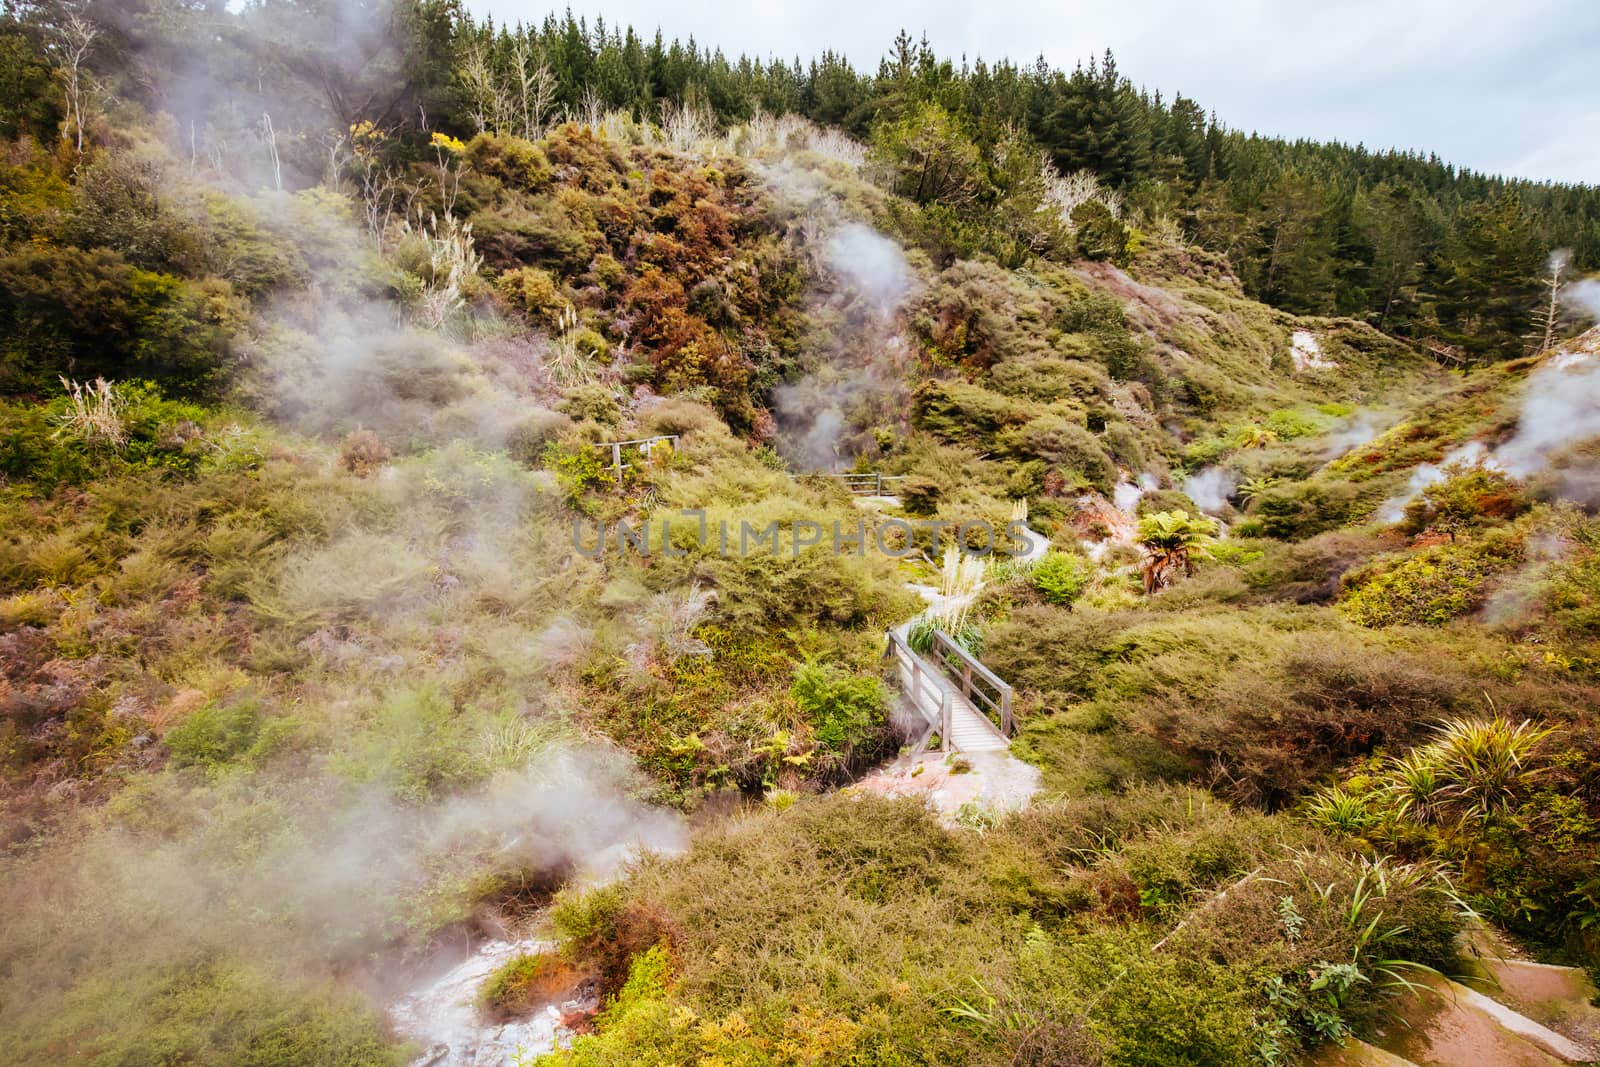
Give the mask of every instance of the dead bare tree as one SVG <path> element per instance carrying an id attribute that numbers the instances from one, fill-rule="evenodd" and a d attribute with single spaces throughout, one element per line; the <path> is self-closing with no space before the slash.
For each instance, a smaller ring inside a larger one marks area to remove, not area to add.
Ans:
<path id="1" fill-rule="evenodd" d="M 542 133 L 545 119 L 553 107 L 556 89 L 556 79 L 526 37 L 518 36 L 513 47 L 514 73 L 517 85 L 521 136 L 529 140 L 537 139 Z"/>
<path id="2" fill-rule="evenodd" d="M 55 43 L 60 59 L 60 71 L 63 82 L 66 114 L 62 129 L 62 140 L 67 141 L 75 140 L 76 151 L 82 153 L 85 139 L 85 103 L 89 93 L 88 74 L 85 65 L 100 31 L 76 4 L 64 9 L 62 17 L 54 30 Z"/>
<path id="3" fill-rule="evenodd" d="M 273 171 L 276 191 L 282 192 L 283 187 L 281 165 L 277 143 L 276 132 L 271 118 L 270 113 L 263 113 L 260 126 L 263 140 L 267 147 Z"/>
<path id="4" fill-rule="evenodd" d="M 1121 193 L 1102 184 L 1093 172 L 1085 169 L 1074 171 L 1063 176 L 1046 154 L 1041 157 L 1041 176 L 1047 203 L 1057 211 L 1064 226 L 1071 231 L 1077 228 L 1071 217 L 1077 208 L 1091 201 L 1098 201 L 1105 206 L 1114 218 L 1121 218 L 1123 209 Z"/>
<path id="5" fill-rule="evenodd" d="M 553 108 L 557 84 L 536 47 L 524 36 L 515 37 L 511 47 L 509 72 L 505 76 L 497 69 L 487 41 L 478 40 L 468 46 L 459 69 L 459 76 L 470 101 L 473 120 L 479 131 L 489 131 L 498 135 L 513 134 L 532 140 L 542 135 L 545 120 Z"/>
<path id="6" fill-rule="evenodd" d="M 382 248 L 392 227 L 399 220 L 408 220 L 420 190 L 416 183 L 406 181 L 403 173 L 385 159 L 384 146 L 392 132 L 368 120 L 361 120 L 350 127 L 351 170 L 360 193 L 369 236 L 375 246 Z M 336 162 L 343 146 L 342 142 L 330 150 L 330 159 Z"/>
<path id="7" fill-rule="evenodd" d="M 566 121 L 588 128 L 595 133 L 600 133 L 604 127 L 608 109 L 602 96 L 591 86 L 586 86 L 581 95 L 576 109 L 567 108 Z"/>
<path id="8" fill-rule="evenodd" d="M 345 133 L 335 130 L 326 130 L 318 135 L 318 141 L 328 153 L 328 160 L 323 183 L 329 188 L 338 188 L 344 174 L 345 152 L 349 139 Z"/>
<path id="9" fill-rule="evenodd" d="M 473 40 L 466 49 L 457 73 L 468 98 L 474 124 L 479 132 L 499 129 L 503 120 L 503 98 L 487 43 L 482 40 Z"/>
<path id="10" fill-rule="evenodd" d="M 1544 280 L 1548 293 L 1548 303 L 1533 314 L 1534 331 L 1527 336 L 1531 345 L 1535 347 L 1535 353 L 1546 351 L 1553 345 L 1561 318 L 1560 297 L 1563 284 L 1563 277 L 1571 261 L 1572 253 L 1564 249 L 1553 252 L 1549 258 L 1547 275 Z"/>

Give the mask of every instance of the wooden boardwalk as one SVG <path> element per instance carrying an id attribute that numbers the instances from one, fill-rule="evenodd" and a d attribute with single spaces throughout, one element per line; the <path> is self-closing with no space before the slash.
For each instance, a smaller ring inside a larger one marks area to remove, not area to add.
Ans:
<path id="1" fill-rule="evenodd" d="M 961 689 L 955 682 L 945 676 L 932 661 L 912 651 L 899 630 L 890 632 L 886 655 L 895 655 L 903 695 L 908 703 L 919 712 L 941 739 L 941 747 L 965 753 L 1004 751 L 1009 748 L 1009 738 Z"/>
<path id="2" fill-rule="evenodd" d="M 938 604 L 953 602 L 930 588 L 911 585 L 935 603 L 926 612 L 890 631 L 884 657 L 895 656 L 902 695 L 940 737 L 942 749 L 966 753 L 1007 752 L 1015 726 L 1012 715 L 1012 688 L 941 630 L 935 630 L 932 649 L 924 656 L 913 651 L 906 640 L 913 624 L 920 618 L 937 618 Z M 1034 563 L 1048 551 L 1048 538 L 1024 526 L 1025 549 L 1017 558 L 1022 563 Z"/>

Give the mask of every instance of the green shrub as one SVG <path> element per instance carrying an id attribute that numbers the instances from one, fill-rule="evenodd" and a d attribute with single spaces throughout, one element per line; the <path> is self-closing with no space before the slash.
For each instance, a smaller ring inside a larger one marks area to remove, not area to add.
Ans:
<path id="1" fill-rule="evenodd" d="M 672 961 L 669 949 L 665 944 L 657 944 L 636 955 L 630 960 L 626 979 L 614 998 L 605 1008 L 597 1022 L 601 1027 L 614 1028 L 624 1024 L 629 1013 L 663 1002 L 672 985 Z"/>
<path id="2" fill-rule="evenodd" d="M 557 406 L 558 411 L 578 421 L 590 420 L 609 426 L 614 426 L 621 420 L 621 409 L 616 396 L 610 387 L 598 383 L 589 383 L 568 390 Z"/>
<path id="3" fill-rule="evenodd" d="M 475 136 L 465 147 L 464 158 L 474 168 L 482 173 L 497 178 L 520 191 L 536 192 L 548 186 L 553 178 L 552 170 L 542 150 L 536 144 L 515 136 L 483 132 Z"/>
<path id="4" fill-rule="evenodd" d="M 1326 815 L 1339 807 L 1359 805 L 1362 818 L 1328 822 L 1339 831 L 1357 835 L 1383 851 L 1417 850 L 1459 870 L 1457 889 L 1486 917 L 1515 932 L 1580 960 L 1586 951 L 1584 931 L 1594 926 L 1596 910 L 1592 887 L 1600 877 L 1600 806 L 1581 769 L 1593 766 L 1600 740 L 1592 723 L 1515 720 L 1496 715 L 1483 717 L 1474 715 L 1445 719 L 1425 742 L 1382 762 L 1363 765 L 1339 783 L 1322 791 L 1310 804 L 1311 812 Z M 1414 921 L 1407 923 L 1424 937 L 1431 928 Z"/>
<path id="5" fill-rule="evenodd" d="M 207 272 L 227 280 L 239 293 L 250 297 L 304 284 L 310 277 L 309 257 L 318 254 L 315 246 L 301 247 L 307 231 L 323 228 L 303 222 L 266 195 L 254 202 L 212 192 L 204 194 L 203 245 L 201 253 Z M 284 215 L 289 214 L 289 225 L 285 225 Z"/>
<path id="6" fill-rule="evenodd" d="M 888 699 L 882 682 L 871 676 L 849 674 L 833 667 L 807 662 L 796 669 L 791 687 L 791 694 L 804 718 L 811 727 L 813 738 L 837 764 L 847 768 L 869 758 L 883 747 L 887 722 Z"/>
<path id="7" fill-rule="evenodd" d="M 524 417 L 513 426 L 507 435 L 506 450 L 518 462 L 527 466 L 534 466 L 542 462 L 549 449 L 574 427 L 571 419 L 557 412 L 536 411 Z"/>
<path id="8" fill-rule="evenodd" d="M 1266 1002 L 1271 1013 L 1298 1032 L 1288 1045 L 1277 1043 L 1280 1054 L 1302 1042 L 1309 1046 L 1342 1038 L 1384 1017 L 1387 999 L 1408 994 L 1401 981 L 1421 976 L 1422 967 L 1455 969 L 1455 939 L 1463 923 L 1449 884 L 1431 864 L 1410 865 L 1343 855 L 1314 840 L 1293 852 L 1268 853 L 1255 871 L 1197 914 L 1177 936 L 1181 951 L 1225 962 L 1234 973 L 1245 970 L 1268 974 Z"/>
<path id="9" fill-rule="evenodd" d="M 644 412 L 639 418 L 640 432 L 645 435 L 726 435 L 726 425 L 711 407 L 684 396 L 665 397 Z"/>
<path id="10" fill-rule="evenodd" d="M 264 719 L 262 706 L 257 700 L 246 697 L 225 702 L 208 704 L 167 732 L 164 739 L 176 766 L 214 767 L 228 762 L 248 751 L 256 742 L 261 733 Z"/>
<path id="11" fill-rule="evenodd" d="M 1359 483 L 1324 479 L 1317 479 L 1290 485 L 1273 486 L 1256 496 L 1251 510 L 1266 536 L 1287 540 L 1300 540 L 1338 527 L 1369 514 L 1388 495 L 1386 484 L 1376 480 Z"/>
<path id="12" fill-rule="evenodd" d="M 910 107 L 898 121 L 879 123 L 874 132 L 872 155 L 875 165 L 881 169 L 885 186 L 919 205 L 965 204 L 984 185 L 982 155 L 957 118 L 933 101 Z"/>
<path id="13" fill-rule="evenodd" d="M 1179 490 L 1167 489 L 1158 489 L 1146 492 L 1141 495 L 1135 509 L 1137 516 L 1141 518 L 1151 513 L 1180 511 L 1197 516 L 1202 514 L 1201 510 L 1187 494 Z"/>
<path id="14" fill-rule="evenodd" d="M 591 360 L 603 362 L 609 359 L 611 347 L 605 337 L 594 329 L 585 327 L 577 330 L 572 338 L 572 343 L 581 355 Z"/>
<path id="15" fill-rule="evenodd" d="M 170 965 L 149 964 L 141 974 L 119 965 L 92 975 L 73 989 L 65 1010 L 24 1031 L 11 1030 L 7 1056 L 19 1063 L 60 1063 L 62 1047 L 90 1050 L 96 1064 L 139 1065 L 162 1061 L 237 1067 L 300 1067 L 311 1063 L 347 1067 L 400 1067 L 409 1061 L 404 1048 L 387 1035 L 380 1019 L 361 996 L 303 976 L 273 972 L 256 962 L 219 956 Z"/>
<path id="16" fill-rule="evenodd" d="M 1024 459 L 1038 459 L 1071 472 L 1084 484 L 1109 494 L 1116 481 L 1116 470 L 1096 437 L 1081 425 L 1056 414 L 1047 414 L 1034 419 L 1019 428 L 1003 433 L 999 439 L 1008 450 Z"/>
<path id="17" fill-rule="evenodd" d="M 913 392 L 913 419 L 916 425 L 946 440 L 956 442 L 989 443 L 1002 428 L 1022 426 L 1039 410 L 1028 402 L 994 393 L 980 387 L 959 382 L 935 380 L 923 383 Z"/>
<path id="18" fill-rule="evenodd" d="M 985 663 L 1018 689 L 1031 691 L 1051 715 L 1030 717 L 1017 743 L 1035 750 L 1048 782 L 1116 783 L 1187 773 L 1214 773 L 1229 797 L 1267 806 L 1291 801 L 1318 775 L 1379 746 L 1410 739 L 1456 708 L 1483 683 L 1472 674 L 1437 670 L 1450 645 L 1399 652 L 1365 631 L 1341 623 L 1327 610 L 1289 607 L 1193 609 L 1167 617 L 1143 613 L 1061 612 L 1041 605 L 1018 607 L 993 629 Z"/>
<path id="19" fill-rule="evenodd" d="M 939 622 L 934 617 L 924 614 L 913 620 L 907 631 L 907 644 L 916 654 L 926 656 L 932 652 L 935 644 L 935 636 L 939 629 Z"/>
<path id="20" fill-rule="evenodd" d="M 555 325 L 571 305 L 553 275 L 547 271 L 534 267 L 521 267 L 502 273 L 495 281 L 496 288 L 513 306 L 547 325 Z"/>
<path id="21" fill-rule="evenodd" d="M 673 936 L 670 919 L 656 902 L 642 901 L 630 895 L 622 882 L 587 888 L 572 886 L 561 891 L 551 905 L 551 923 L 560 942 L 561 958 L 582 972 L 595 976 L 603 996 L 613 996 L 622 989 L 637 958 Z"/>
<path id="22" fill-rule="evenodd" d="M 558 893 L 550 908 L 550 920 L 563 952 L 571 960 L 581 960 L 592 956 L 616 938 L 618 922 L 626 903 L 621 883 L 612 883 L 607 885 L 587 888 L 571 887 Z"/>
<path id="23" fill-rule="evenodd" d="M 937 479 L 923 475 L 908 475 L 900 485 L 898 495 L 906 512 L 914 516 L 931 516 L 936 512 L 943 487 Z"/>
<path id="24" fill-rule="evenodd" d="M 1119 220 L 1104 203 L 1097 199 L 1078 205 L 1071 214 L 1075 228 L 1075 246 L 1079 255 L 1089 260 L 1107 260 L 1120 264 L 1126 264 L 1138 247 L 1134 232 Z"/>
<path id="25" fill-rule="evenodd" d="M 0 342 L 0 391 L 54 393 L 58 376 L 155 379 L 189 393 L 216 392 L 230 368 L 232 336 L 243 323 L 243 308 L 226 282 L 216 278 L 195 282 L 130 266 L 118 252 L 108 249 L 82 250 L 68 247 L 34 246 L 0 257 L 0 319 L 6 339 Z"/>
<path id="26" fill-rule="evenodd" d="M 1051 551 L 1035 564 L 1030 574 L 1030 582 L 1051 603 L 1070 606 L 1082 593 L 1093 579 L 1095 567 L 1089 560 L 1075 554 Z"/>
<path id="27" fill-rule="evenodd" d="M 1106 426 L 1103 433 L 1104 449 L 1116 465 L 1134 470 L 1143 470 L 1147 465 L 1147 458 L 1144 446 L 1131 426 L 1124 422 L 1118 421 Z"/>
<path id="28" fill-rule="evenodd" d="M 1270 413 L 1265 420 L 1265 428 L 1279 439 L 1286 441 L 1322 433 L 1330 427 L 1331 421 L 1326 415 L 1302 409 L 1288 409 Z"/>
<path id="29" fill-rule="evenodd" d="M 990 371 L 991 380 L 1000 392 L 1046 402 L 1066 399 L 1084 402 L 1105 398 L 1109 391 L 1109 383 L 1103 370 L 1091 362 L 1046 357 L 1026 360 L 1009 360 L 996 364 Z"/>
<path id="30" fill-rule="evenodd" d="M 1502 470 L 1481 466 L 1449 469 L 1445 480 L 1426 486 L 1405 508 L 1403 528 L 1412 534 L 1431 529 L 1454 536 L 1462 531 L 1515 517 L 1528 509 L 1529 503 L 1514 480 Z"/>
<path id="31" fill-rule="evenodd" d="M 60 94 L 54 91 L 51 61 L 29 37 L 18 30 L 17 23 L 9 22 L 0 36 L 0 135 L 11 140 L 28 133 L 42 141 L 54 134 L 60 121 Z"/>
<path id="32" fill-rule="evenodd" d="M 334 763 L 352 780 L 379 782 L 404 799 L 422 800 L 481 779 L 486 768 L 472 758 L 478 732 L 466 715 L 459 714 L 447 695 L 436 687 L 393 689 L 387 692 L 361 730 L 350 738 Z"/>
<path id="33" fill-rule="evenodd" d="M 72 203 L 72 187 L 56 173 L 53 158 L 37 148 L 29 159 L 0 163 L 0 244 L 16 246 L 35 237 L 52 235 Z M 0 79 L 4 78 L 3 66 L 6 37 L 0 35 Z M 6 100 L 5 90 L 0 86 L 0 100 Z M 0 114 L 4 114 L 6 103 L 0 103 Z"/>
<path id="34" fill-rule="evenodd" d="M 1343 575 L 1353 567 L 1382 552 L 1386 546 L 1374 534 L 1354 531 L 1333 531 L 1293 544 L 1259 538 L 1259 530 L 1250 550 L 1256 554 L 1255 560 L 1240 559 L 1248 585 L 1263 594 L 1300 603 L 1329 603 L 1339 595 Z M 1230 538 L 1217 547 L 1237 545 L 1247 537 L 1239 524 L 1230 531 Z"/>
<path id="35" fill-rule="evenodd" d="M 115 249 L 126 261 L 147 270 L 189 275 L 200 259 L 204 235 L 191 219 L 173 209 L 167 192 L 173 181 L 155 160 L 134 152 L 109 152 L 82 171 L 74 188 L 75 210 L 65 226 L 65 238 L 81 247 Z"/>
<path id="36" fill-rule="evenodd" d="M 101 465 L 101 458 L 81 441 L 58 435 L 60 427 L 51 409 L 41 405 L 0 403 L 0 475 L 9 483 L 31 483 L 46 494 L 59 484 L 79 484 L 91 477 Z"/>
<path id="37" fill-rule="evenodd" d="M 477 212 L 471 217 L 476 245 L 491 268 L 512 272 L 532 262 L 542 263 L 553 269 L 572 272 L 582 270 L 594 256 L 601 237 L 578 228 L 553 197 L 541 197 L 533 200 Z M 515 294 L 507 294 L 514 304 L 518 302 Z"/>
<path id="38" fill-rule="evenodd" d="M 888 560 L 876 553 L 835 555 L 821 546 L 801 551 L 797 557 L 786 551 L 770 555 L 752 542 L 749 554 L 707 555 L 697 564 L 721 592 L 717 608 L 718 616 L 740 633 L 754 638 L 793 625 L 854 628 L 868 625 L 874 620 L 902 619 L 912 612 L 917 599 L 896 580 Z M 741 534 L 737 520 L 728 533 L 730 545 L 736 544 Z M 789 529 L 780 527 L 780 546 L 789 536 Z"/>
<path id="39" fill-rule="evenodd" d="M 1155 954 L 1121 931 L 1102 931 L 1075 943 L 1064 955 L 1069 978 L 1085 1001 L 1094 1004 L 1090 1032 L 1104 1042 L 1106 1067 L 1188 1067 L 1195 1064 L 1241 1064 L 1255 1062 L 1257 1051 L 1255 992 L 1241 974 L 1210 961 L 1186 956 Z"/>
<path id="40" fill-rule="evenodd" d="M 1498 535 L 1470 545 L 1461 543 L 1432 546 L 1409 557 L 1374 564 L 1345 576 L 1346 593 L 1339 607 L 1356 622 L 1371 627 L 1398 625 L 1440 625 L 1475 610 L 1485 601 L 1489 580 L 1521 559 L 1520 540 Z"/>
<path id="41" fill-rule="evenodd" d="M 542 466 L 553 471 L 564 490 L 571 505 L 587 512 L 593 509 L 585 496 L 592 492 L 603 491 L 615 484 L 616 480 L 613 470 L 597 448 L 581 443 L 569 446 L 559 441 L 547 444 L 541 459 Z"/>

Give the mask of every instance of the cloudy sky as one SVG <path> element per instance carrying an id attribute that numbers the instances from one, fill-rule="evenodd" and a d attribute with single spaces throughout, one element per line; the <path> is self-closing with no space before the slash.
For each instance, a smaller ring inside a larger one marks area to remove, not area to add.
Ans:
<path id="1" fill-rule="evenodd" d="M 1421 149 L 1476 169 L 1535 178 L 1600 183 L 1600 0 L 1054 0 L 758 0 L 751 4 L 706 0 L 572 0 L 574 13 L 718 46 L 728 53 L 809 57 L 827 47 L 845 52 L 856 66 L 873 69 L 900 27 L 927 37 L 942 55 L 1029 60 L 1041 53 L 1054 65 L 1067 67 L 1110 46 L 1125 74 L 1147 88 L 1185 92 L 1233 127 L 1291 136 Z M 466 0 L 471 9 L 503 19 L 541 19 L 555 6 L 548 0 Z"/>

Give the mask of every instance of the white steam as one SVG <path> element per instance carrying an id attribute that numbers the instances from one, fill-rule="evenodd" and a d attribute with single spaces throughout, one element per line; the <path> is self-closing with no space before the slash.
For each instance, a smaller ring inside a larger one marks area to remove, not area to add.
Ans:
<path id="1" fill-rule="evenodd" d="M 880 317 L 889 318 L 897 312 L 911 292 L 914 278 L 901 246 L 861 223 L 849 223 L 835 232 L 824 247 L 823 259 L 837 279 L 841 289 L 870 304 Z"/>
<path id="2" fill-rule="evenodd" d="M 1325 435 L 1324 457 L 1330 461 L 1372 441 L 1393 423 L 1392 417 L 1386 417 L 1364 408 L 1353 415 L 1342 424 Z"/>
<path id="3" fill-rule="evenodd" d="M 1222 467 L 1213 466 L 1204 468 L 1183 480 L 1182 489 L 1197 504 L 1201 511 L 1210 514 L 1225 510 L 1237 488 L 1237 478 L 1232 472 Z"/>
<path id="4" fill-rule="evenodd" d="M 1381 522 L 1392 523 L 1400 521 L 1404 517 L 1405 507 L 1428 487 L 1443 481 L 1449 476 L 1448 471 L 1452 468 L 1477 465 L 1496 466 L 1495 461 L 1481 442 L 1473 441 L 1451 450 L 1442 459 L 1439 464 L 1421 464 L 1412 471 L 1405 491 L 1386 501 L 1380 508 L 1378 514 Z"/>
<path id="5" fill-rule="evenodd" d="M 627 798 L 632 770 L 623 759 L 595 750 L 556 745 L 534 755 L 523 768 L 499 774 L 480 790 L 457 795 L 429 808 L 407 806 L 375 791 L 326 814 L 321 828 L 285 851 L 272 856 L 240 883 L 239 891 L 258 913 L 277 915 L 336 959 L 371 948 L 387 916 L 373 905 L 422 890 L 435 870 L 470 870 L 477 865 L 591 879 L 607 878 L 627 859 L 644 851 L 674 853 L 686 846 L 686 830 L 679 816 Z M 205 870 L 202 858 L 178 855 L 178 869 Z M 204 912 L 188 917 L 197 928 L 214 920 Z"/>
<path id="6" fill-rule="evenodd" d="M 1141 485 L 1128 481 L 1123 481 L 1114 486 L 1112 501 L 1117 510 L 1130 517 L 1134 516 L 1138 503 L 1145 491 Z"/>
<path id="7" fill-rule="evenodd" d="M 823 286 L 813 300 L 812 319 L 824 325 L 814 338 L 806 375 L 773 391 L 782 449 L 799 467 L 832 471 L 847 462 L 849 451 L 868 448 L 873 427 L 894 424 L 902 418 L 908 395 L 905 378 L 912 351 L 898 329 L 898 317 L 914 291 L 915 276 L 900 246 L 862 223 L 850 222 L 828 229 L 818 257 Z"/>
<path id="8" fill-rule="evenodd" d="M 1587 278 L 1571 283 L 1562 289 L 1560 299 L 1569 308 L 1592 320 L 1600 320 L 1600 279 Z"/>
<path id="9" fill-rule="evenodd" d="M 1559 357 L 1536 370 L 1528 378 L 1516 435 L 1496 450 L 1494 459 L 1511 474 L 1523 477 L 1543 469 L 1553 453 L 1577 442 L 1600 435 L 1600 360 L 1582 355 Z"/>
<path id="10" fill-rule="evenodd" d="M 1600 469 L 1594 462 L 1570 455 L 1569 449 L 1600 437 L 1600 328 L 1595 328 L 1556 349 L 1526 380 L 1514 435 L 1491 450 L 1480 442 L 1470 442 L 1450 451 L 1438 465 L 1424 463 L 1412 471 L 1406 491 L 1383 504 L 1377 516 L 1383 522 L 1400 521 L 1406 505 L 1428 486 L 1444 480 L 1453 465 L 1482 465 L 1523 479 L 1554 470 L 1553 490 L 1562 497 L 1588 504 L 1600 503 Z M 1600 284 L 1588 280 L 1566 286 L 1560 298 L 1571 306 L 1580 307 L 1589 302 L 1586 313 L 1600 317 Z"/>

